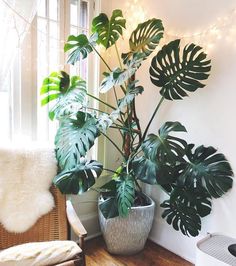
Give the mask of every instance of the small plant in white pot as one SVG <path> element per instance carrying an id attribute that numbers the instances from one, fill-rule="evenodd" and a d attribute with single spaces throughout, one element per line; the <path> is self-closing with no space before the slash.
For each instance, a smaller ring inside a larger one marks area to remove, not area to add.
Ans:
<path id="1" fill-rule="evenodd" d="M 101 226 L 109 251 L 113 253 L 126 254 L 131 254 L 142 249 L 150 231 L 154 213 L 154 203 L 150 198 L 142 193 L 140 182 L 157 186 L 166 193 L 167 199 L 160 205 L 163 210 L 162 217 L 176 230 L 180 230 L 184 235 L 197 236 L 201 228 L 201 219 L 211 213 L 211 199 L 220 197 L 232 187 L 232 179 L 233 173 L 229 163 L 223 154 L 217 152 L 215 148 L 189 144 L 177 134 L 186 131 L 185 127 L 178 121 L 166 121 L 156 133 L 149 133 L 149 128 L 161 106 L 167 101 L 181 100 L 196 90 L 205 86 L 202 82 L 208 78 L 211 67 L 206 55 L 199 46 L 192 43 L 180 49 L 180 40 L 174 40 L 165 45 L 156 53 L 155 50 L 163 36 L 164 29 L 161 20 L 153 18 L 142 23 L 133 31 L 129 40 L 130 51 L 120 54 L 117 45 L 117 41 L 123 34 L 126 22 L 120 10 L 114 10 L 110 19 L 103 13 L 93 19 L 91 37 L 81 34 L 77 36 L 70 35 L 65 46 L 65 52 L 69 52 L 68 62 L 73 64 L 88 57 L 90 53 L 97 53 L 107 68 L 99 89 L 102 94 L 113 89 L 116 101 L 114 106 L 88 93 L 85 81 L 77 76 L 70 77 L 66 72 L 54 72 L 44 80 L 41 92 L 43 96 L 42 105 L 55 101 L 55 105 L 49 112 L 50 119 L 59 119 L 59 128 L 55 138 L 56 154 L 59 166 L 59 173 L 54 179 L 55 184 L 64 194 L 78 194 L 86 191 L 95 184 L 95 179 L 100 176 L 103 170 L 112 172 L 110 181 L 100 188 L 102 199 L 99 204 L 99 209 Z M 136 96 L 141 95 L 145 88 L 139 85 L 136 72 L 147 58 L 154 53 L 149 72 L 151 82 L 159 89 L 160 99 L 146 125 L 141 126 L 136 109 Z M 107 138 L 115 147 L 122 158 L 122 164 L 116 169 L 103 169 L 102 163 L 95 161 L 86 161 L 86 155 L 100 136 Z M 101 44 L 106 50 L 114 48 L 120 65 L 112 70 L 97 48 Z M 92 108 L 89 104 L 89 97 L 95 100 L 107 108 L 107 112 Z M 108 130 L 118 130 L 122 141 L 122 146 L 112 138 L 112 134 L 108 135 Z M 120 98 L 117 97 L 117 89 L 124 95 Z"/>

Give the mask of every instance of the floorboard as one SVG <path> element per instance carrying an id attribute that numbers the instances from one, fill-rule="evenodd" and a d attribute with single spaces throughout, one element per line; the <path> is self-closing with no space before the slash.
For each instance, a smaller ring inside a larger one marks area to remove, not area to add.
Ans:
<path id="1" fill-rule="evenodd" d="M 194 265 L 184 260 L 180 257 L 165 249 L 157 245 L 151 241 L 147 241 L 145 248 L 143 251 L 135 255 L 129 256 L 124 256 L 112 255 L 107 252 L 104 241 L 101 236 L 97 238 L 93 239 L 86 242 L 86 260 L 87 266 L 191 266 Z"/>

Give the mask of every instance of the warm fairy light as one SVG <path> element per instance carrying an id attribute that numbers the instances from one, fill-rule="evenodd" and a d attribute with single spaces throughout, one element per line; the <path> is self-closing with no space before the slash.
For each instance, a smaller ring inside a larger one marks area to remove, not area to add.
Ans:
<path id="1" fill-rule="evenodd" d="M 144 22 L 147 18 L 147 12 L 143 10 L 145 10 L 145 6 L 142 5 L 142 1 L 138 0 L 129 0 L 131 1 L 127 1 L 125 5 L 124 17 L 126 18 L 126 27 L 127 29 L 124 36 L 125 38 L 129 38 L 129 37 L 132 32 L 137 26 L 140 23 Z"/>
<path id="2" fill-rule="evenodd" d="M 220 17 L 216 19 L 216 23 L 201 31 L 197 31 L 193 33 L 189 34 L 187 33 L 183 34 L 183 33 L 174 32 L 173 30 L 165 32 L 163 43 L 166 43 L 174 39 L 178 38 L 182 40 L 181 42 L 183 46 L 189 43 L 194 42 L 203 47 L 209 52 L 210 51 L 214 48 L 216 43 L 220 41 L 224 38 L 224 41 L 233 44 L 236 37 L 236 9 L 232 10 L 227 14 L 223 17 Z"/>

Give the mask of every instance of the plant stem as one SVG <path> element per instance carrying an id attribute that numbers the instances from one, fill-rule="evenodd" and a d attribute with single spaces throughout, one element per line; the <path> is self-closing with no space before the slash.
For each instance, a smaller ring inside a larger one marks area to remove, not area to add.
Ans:
<path id="1" fill-rule="evenodd" d="M 114 110 L 115 110 L 117 109 L 113 106 L 103 101 L 95 96 L 91 94 L 87 93 L 88 96 L 100 102 Z"/>
<path id="2" fill-rule="evenodd" d="M 131 158 L 131 162 L 133 160 L 135 156 L 140 152 L 138 151 L 142 144 L 142 143 L 145 139 L 149 128 L 154 118 L 162 103 L 165 98 L 164 97 L 163 95 L 159 102 L 149 122 L 145 130 L 141 140 L 135 150 Z"/>
<path id="3" fill-rule="evenodd" d="M 135 178 L 134 181 L 135 179 L 135 183 L 138 188 L 141 193 L 142 191 L 142 189 L 139 184 L 137 180 Z"/>
<path id="4" fill-rule="evenodd" d="M 142 141 L 144 140 L 147 134 L 149 128 L 154 118 L 162 103 L 165 98 L 164 97 L 163 95 L 159 102 L 150 120 L 144 132 L 142 139 Z"/>
<path id="5" fill-rule="evenodd" d="M 109 140 L 120 153 L 121 154 L 124 159 L 125 157 L 123 153 L 113 140 L 105 134 L 101 132 L 101 134 Z"/>
<path id="6" fill-rule="evenodd" d="M 123 70 L 122 62 L 121 61 L 121 57 L 120 59 L 118 48 L 116 42 L 115 44 L 115 48 L 119 63 L 121 70 Z M 125 89 L 121 84 L 120 87 L 122 90 L 124 94 L 126 94 L 126 90 Z"/>
<path id="7" fill-rule="evenodd" d="M 115 44 L 115 48 L 116 52 L 119 62 L 121 70 L 123 69 L 121 61 L 119 54 L 118 48 L 116 42 Z"/>
<path id="8" fill-rule="evenodd" d="M 104 168 L 103 169 L 104 171 L 113 172 L 111 173 L 118 174 L 117 172 L 110 169 Z"/>
<path id="9" fill-rule="evenodd" d="M 105 60 L 100 54 L 94 46 L 93 47 L 94 50 L 100 58 L 109 70 L 110 71 L 112 71 L 108 64 Z"/>
<path id="10" fill-rule="evenodd" d="M 116 102 L 118 108 L 118 99 L 115 86 L 113 86 L 113 90 Z"/>
<path id="11" fill-rule="evenodd" d="M 121 84 L 120 87 L 122 90 L 124 94 L 126 94 L 126 90 L 125 89 Z"/>
<path id="12" fill-rule="evenodd" d="M 109 113 L 105 112 L 95 108 L 90 107 L 86 107 L 87 109 L 96 111 L 104 114 L 108 114 L 109 116 Z"/>

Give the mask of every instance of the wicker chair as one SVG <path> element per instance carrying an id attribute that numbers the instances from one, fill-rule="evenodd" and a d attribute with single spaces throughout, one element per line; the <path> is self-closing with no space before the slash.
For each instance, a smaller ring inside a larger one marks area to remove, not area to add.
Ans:
<path id="1" fill-rule="evenodd" d="M 32 242 L 59 240 L 67 240 L 69 237 L 69 225 L 74 231 L 79 239 L 78 243 L 81 249 L 83 249 L 84 237 L 88 234 L 76 214 L 70 201 L 66 201 L 65 196 L 60 193 L 58 189 L 53 186 L 51 189 L 55 202 L 55 208 L 49 213 L 40 218 L 34 226 L 25 233 L 17 234 L 10 233 L 5 230 L 0 223 L 0 250 L 1 250 L 17 245 L 25 243 Z M 81 265 L 85 265 L 85 256 L 83 251 L 75 257 L 71 261 L 67 261 L 56 265 L 64 266 Z M 68 219 L 68 223 L 66 219 L 66 215 Z"/>

